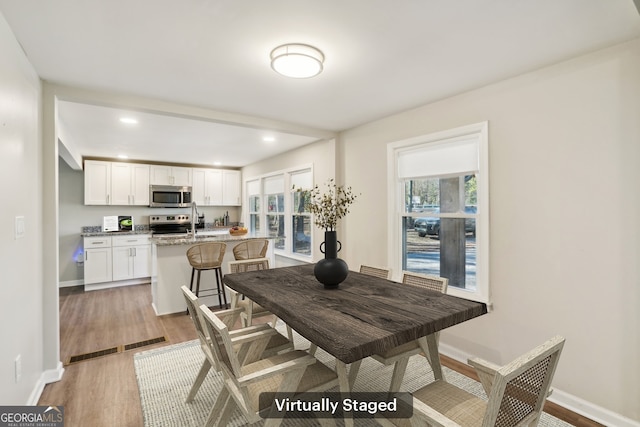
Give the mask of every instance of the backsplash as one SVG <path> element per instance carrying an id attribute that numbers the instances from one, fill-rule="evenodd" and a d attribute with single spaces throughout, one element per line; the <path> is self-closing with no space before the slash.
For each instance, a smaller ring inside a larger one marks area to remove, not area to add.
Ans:
<path id="1" fill-rule="evenodd" d="M 102 232 L 102 227 L 103 226 L 100 225 L 96 226 L 83 226 L 82 229 L 82 233 L 98 233 Z M 134 225 L 134 231 L 137 232 L 147 232 L 151 231 L 148 224 L 144 224 L 140 225 Z"/>

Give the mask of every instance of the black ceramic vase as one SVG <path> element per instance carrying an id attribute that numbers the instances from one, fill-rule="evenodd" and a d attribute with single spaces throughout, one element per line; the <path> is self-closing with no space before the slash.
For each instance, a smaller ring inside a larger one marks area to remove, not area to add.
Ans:
<path id="1" fill-rule="evenodd" d="M 314 274 L 317 280 L 324 285 L 325 288 L 336 288 L 339 284 L 345 280 L 348 274 L 348 265 L 341 259 L 337 258 L 337 254 L 341 248 L 341 244 L 337 239 L 336 231 L 325 231 L 325 240 L 320 246 L 320 250 L 325 254 L 325 258 L 318 261 L 315 266 L 314 270 Z"/>

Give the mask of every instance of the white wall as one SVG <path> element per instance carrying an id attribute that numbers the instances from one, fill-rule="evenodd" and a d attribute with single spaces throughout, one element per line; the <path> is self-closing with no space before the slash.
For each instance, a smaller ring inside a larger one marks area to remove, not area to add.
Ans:
<path id="1" fill-rule="evenodd" d="M 20 48 L 2 15 L 0 14 L 0 181 L 5 183 L 4 199 L 0 213 L 0 270 L 2 274 L 0 289 L 0 343 L 0 405 L 23 405 L 31 402 L 36 387 L 43 372 L 43 314 L 42 201 L 42 191 L 41 100 L 42 87 L 39 79 Z M 14 232 L 15 216 L 25 216 L 25 236 L 16 240 Z M 14 371 L 15 357 L 21 356 L 22 374 L 19 382 L 15 382 Z"/>
<path id="2" fill-rule="evenodd" d="M 577 409 L 608 410 L 640 422 L 640 276 L 639 272 L 640 214 L 640 38 L 633 41 L 380 120 L 341 134 L 338 156 L 344 163 L 344 182 L 363 193 L 346 220 L 346 259 L 351 264 L 386 265 L 386 171 L 386 143 L 482 121 L 489 120 L 491 230 L 490 279 L 495 311 L 444 332 L 441 341 L 464 352 L 502 364 L 558 333 L 566 337 L 567 341 L 554 382 L 556 399 L 573 400 Z"/>

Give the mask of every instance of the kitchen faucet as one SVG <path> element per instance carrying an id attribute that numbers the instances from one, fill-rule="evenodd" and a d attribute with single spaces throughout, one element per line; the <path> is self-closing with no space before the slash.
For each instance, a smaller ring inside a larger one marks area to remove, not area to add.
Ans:
<path id="1" fill-rule="evenodd" d="M 191 228 L 192 238 L 194 242 L 196 239 L 196 218 L 198 218 L 196 201 L 194 199 L 191 204 L 192 211 L 191 216 Z"/>

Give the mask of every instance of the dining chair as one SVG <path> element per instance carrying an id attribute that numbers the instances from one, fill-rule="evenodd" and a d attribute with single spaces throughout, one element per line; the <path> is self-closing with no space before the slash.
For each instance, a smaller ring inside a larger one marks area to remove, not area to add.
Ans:
<path id="1" fill-rule="evenodd" d="M 442 380 L 435 381 L 413 392 L 413 415 L 411 419 L 398 419 L 392 421 L 393 425 L 418 427 L 435 425 L 440 426 L 467 426 L 498 427 L 536 426 L 539 422 L 545 400 L 550 395 L 550 387 L 565 340 L 562 336 L 557 336 L 501 367 L 478 359 L 471 359 L 467 362 L 476 369 L 489 400 L 480 398 L 454 385 Z"/>
<path id="2" fill-rule="evenodd" d="M 359 271 L 360 273 L 385 279 L 388 279 L 390 273 L 389 269 L 382 268 L 365 265 L 361 265 Z"/>
<path id="3" fill-rule="evenodd" d="M 192 386 L 186 399 L 187 403 L 191 402 L 195 397 L 199 389 L 211 368 L 216 371 L 220 370 L 219 363 L 212 352 L 209 342 L 210 338 L 203 325 L 197 308 L 199 305 L 199 299 L 192 291 L 183 285 L 181 289 L 187 305 L 187 310 L 190 315 L 196 331 L 205 358 L 197 376 Z M 271 335 L 263 354 L 268 356 L 289 350 L 293 350 L 293 342 L 280 334 Z M 237 308 L 216 312 L 216 316 L 226 325 L 231 329 L 235 325 L 242 310 L 241 308 Z M 257 332 L 269 327 L 265 323 L 264 325 L 232 330 L 233 337 Z"/>
<path id="4" fill-rule="evenodd" d="M 235 260 L 242 260 L 260 258 L 265 258 L 268 248 L 269 240 L 265 239 L 251 239 L 241 242 L 234 246 L 233 251 L 234 256 Z"/>
<path id="5" fill-rule="evenodd" d="M 252 324 L 254 318 L 270 316 L 274 318 L 272 326 L 275 327 L 276 320 L 274 315 L 253 301 L 244 297 L 234 290 L 230 289 L 231 301 L 231 308 L 239 307 L 244 309 L 241 315 L 242 326 L 247 326 Z M 230 273 L 235 273 L 268 269 L 270 268 L 268 258 L 263 257 L 251 259 L 230 261 L 228 263 Z"/>
<path id="6" fill-rule="evenodd" d="M 249 335 L 233 338 L 227 327 L 212 311 L 202 304 L 199 308 L 206 330 L 211 338 L 208 342 L 212 352 L 220 362 L 220 367 L 224 378 L 223 386 L 210 412 L 205 426 L 226 426 L 233 411 L 238 408 L 249 424 L 262 420 L 261 415 L 271 415 L 264 419 L 264 427 L 280 426 L 283 414 L 278 414 L 274 405 L 260 410 L 259 401 L 260 394 L 272 392 L 285 394 L 278 397 L 292 396 L 294 393 L 327 391 L 339 384 L 337 374 L 305 351 L 295 350 L 268 357 L 260 357 L 267 339 L 278 332 L 271 328 Z M 319 420 L 325 423 L 330 420 Z"/>
<path id="7" fill-rule="evenodd" d="M 258 304 L 247 298 L 245 298 L 235 290 L 229 289 L 231 296 L 231 308 L 239 307 L 243 309 L 240 316 L 243 327 L 249 326 L 253 324 L 253 319 L 258 318 L 271 316 L 273 319 L 271 324 L 275 329 L 278 318 L 273 314 Z M 228 262 L 230 273 L 234 273 L 269 269 L 269 258 L 255 258 L 253 259 L 230 261 Z M 286 324 L 287 333 L 289 340 L 293 343 L 293 334 L 290 327 Z"/>
<path id="8" fill-rule="evenodd" d="M 394 368 L 390 385 L 390 392 L 398 392 L 401 385 L 408 363 L 410 357 L 423 353 L 431 366 L 432 357 L 439 357 L 437 353 L 429 351 L 425 338 L 421 338 L 401 345 L 380 353 L 373 354 L 371 357 L 375 360 L 385 365 L 389 365 L 393 364 Z M 403 272 L 403 284 L 421 286 L 445 294 L 448 286 L 448 279 L 436 276 L 425 275 L 416 273 Z M 439 341 L 439 332 L 435 332 L 435 339 L 436 345 Z"/>

